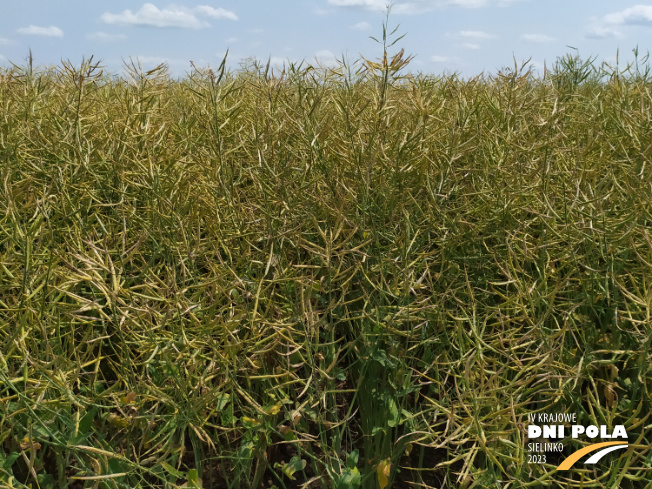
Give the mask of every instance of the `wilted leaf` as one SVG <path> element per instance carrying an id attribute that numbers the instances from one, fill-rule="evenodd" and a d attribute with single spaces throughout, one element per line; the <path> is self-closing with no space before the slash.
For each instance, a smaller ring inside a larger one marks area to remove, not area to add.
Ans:
<path id="1" fill-rule="evenodd" d="M 613 406 L 618 398 L 618 396 L 612 384 L 605 384 L 604 388 L 604 392 L 605 398 L 606 399 L 609 406 L 609 407 L 613 407 Z"/>
<path id="2" fill-rule="evenodd" d="M 33 449 L 38 451 L 41 447 L 41 443 L 35 442 L 28 437 L 25 437 L 20 444 L 20 448 L 23 450 Z"/>
<path id="3" fill-rule="evenodd" d="M 137 394 L 134 392 L 129 392 L 122 400 L 124 405 L 127 405 L 134 404 L 137 398 Z"/>
<path id="4" fill-rule="evenodd" d="M 302 419 L 302 414 L 297 410 L 296 410 L 292 412 L 291 419 L 292 424 L 295 425 Z"/>

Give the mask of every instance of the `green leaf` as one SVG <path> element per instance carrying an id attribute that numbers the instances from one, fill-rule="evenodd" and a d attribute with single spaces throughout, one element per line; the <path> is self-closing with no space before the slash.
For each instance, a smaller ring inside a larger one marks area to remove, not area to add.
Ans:
<path id="1" fill-rule="evenodd" d="M 184 478 L 184 474 L 165 462 L 161 462 L 160 464 L 165 470 L 167 472 L 176 479 Z"/>
<path id="2" fill-rule="evenodd" d="M 201 486 L 201 482 L 198 475 L 198 471 L 195 469 L 191 469 L 188 471 L 187 478 L 187 482 L 188 486 L 193 487 L 199 487 Z"/>
<path id="3" fill-rule="evenodd" d="M 233 414 L 233 403 L 228 403 L 221 411 L 221 417 L 222 423 L 226 426 L 233 426 L 237 420 Z"/>
<path id="4" fill-rule="evenodd" d="M 4 456 L 1 452 L 0 455 L 0 468 L 1 468 L 9 472 L 13 464 L 21 455 L 19 452 L 14 452 L 7 456 Z"/>
<path id="5" fill-rule="evenodd" d="M 219 411 L 223 411 L 225 407 L 229 404 L 230 399 L 230 395 L 226 393 L 220 393 L 216 395 L 216 409 Z"/>
<path id="6" fill-rule="evenodd" d="M 37 479 L 38 485 L 41 489 L 55 489 L 55 480 L 53 474 L 48 474 L 42 473 L 37 475 Z"/>
<path id="7" fill-rule="evenodd" d="M 128 464 L 121 460 L 116 458 L 111 458 L 108 462 L 108 474 L 119 474 L 128 472 L 129 468 Z"/>
<path id="8" fill-rule="evenodd" d="M 387 400 L 388 406 L 388 411 L 389 417 L 387 422 L 388 426 L 392 427 L 396 427 L 400 421 L 400 417 L 398 409 L 396 402 L 393 397 L 388 396 Z"/>
<path id="9" fill-rule="evenodd" d="M 79 422 L 79 428 L 78 430 L 79 434 L 88 435 L 91 431 L 93 421 L 97 413 L 98 409 L 95 407 L 89 409 Z"/>
<path id="10" fill-rule="evenodd" d="M 253 453 L 255 445 L 252 442 L 248 441 L 242 443 L 237 452 L 237 456 L 240 461 L 247 461 L 253 459 Z"/>
<path id="11" fill-rule="evenodd" d="M 275 467 L 280 467 L 284 475 L 285 475 L 291 480 L 295 480 L 294 475 L 295 473 L 304 469 L 307 463 L 306 460 L 301 459 L 299 456 L 293 456 L 289 463 L 275 464 Z"/>
<path id="12" fill-rule="evenodd" d="M 347 454 L 347 467 L 350 469 L 355 469 L 357 465 L 359 457 L 359 451 L 356 449 L 349 454 Z"/>
<path id="13" fill-rule="evenodd" d="M 371 357 L 376 361 L 383 367 L 395 367 L 394 363 L 393 363 L 384 350 L 375 350 L 371 352 Z"/>
<path id="14" fill-rule="evenodd" d="M 361 476 L 357 468 L 349 469 L 350 468 L 345 468 L 340 475 L 335 484 L 335 489 L 356 489 L 360 487 L 361 481 Z"/>

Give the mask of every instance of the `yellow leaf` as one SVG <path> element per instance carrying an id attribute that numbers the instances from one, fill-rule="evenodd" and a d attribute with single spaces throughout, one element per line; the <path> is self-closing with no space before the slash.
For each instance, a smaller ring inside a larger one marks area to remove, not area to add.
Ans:
<path id="1" fill-rule="evenodd" d="M 280 410 L 282 406 L 282 404 L 283 403 L 279 402 L 274 405 L 266 408 L 265 411 L 267 414 L 272 415 L 276 415 Z"/>
<path id="2" fill-rule="evenodd" d="M 381 489 L 385 489 L 389 482 L 389 478 L 391 466 L 390 459 L 387 459 L 380 462 L 378 466 L 377 471 L 378 482 Z"/>
<path id="3" fill-rule="evenodd" d="M 262 423 L 262 421 L 258 419 L 251 418 L 246 416 L 242 416 L 241 419 L 242 423 L 244 427 L 249 429 L 259 427 Z"/>
<path id="4" fill-rule="evenodd" d="M 114 413 L 110 413 L 108 417 L 108 421 L 111 426 L 118 428 L 127 428 L 130 424 L 130 420 L 124 417 Z"/>

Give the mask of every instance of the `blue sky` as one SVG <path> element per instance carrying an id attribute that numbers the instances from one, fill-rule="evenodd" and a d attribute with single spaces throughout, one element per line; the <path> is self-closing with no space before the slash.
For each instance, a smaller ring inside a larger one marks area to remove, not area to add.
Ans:
<path id="1" fill-rule="evenodd" d="M 10 3 L 4 0 L 0 17 L 0 65 L 24 64 L 30 48 L 38 65 L 59 64 L 62 58 L 78 65 L 83 57 L 96 56 L 112 73 L 119 73 L 125 59 L 138 57 L 146 68 L 166 61 L 174 75 L 183 75 L 190 67 L 190 59 L 198 66 L 216 66 L 229 48 L 229 65 L 234 67 L 247 58 L 270 59 L 275 63 L 304 60 L 332 64 L 344 54 L 353 62 L 362 54 L 369 59 L 379 56 L 383 50 L 368 37 L 381 35 L 387 0 L 280 0 L 276 1 L 228 0 L 178 0 L 171 4 L 167 0 L 135 1 L 25 0 Z M 408 35 L 395 46 L 416 56 L 410 65 L 411 70 L 431 73 L 458 72 L 465 76 L 472 76 L 481 72 L 494 73 L 499 69 L 530 58 L 534 68 L 540 68 L 577 48 L 582 57 L 597 56 L 598 60 L 614 64 L 619 51 L 621 65 L 632 57 L 634 47 L 645 55 L 652 45 L 652 3 L 605 0 L 398 0 L 393 3 L 390 27 L 400 23 L 399 33 Z"/>

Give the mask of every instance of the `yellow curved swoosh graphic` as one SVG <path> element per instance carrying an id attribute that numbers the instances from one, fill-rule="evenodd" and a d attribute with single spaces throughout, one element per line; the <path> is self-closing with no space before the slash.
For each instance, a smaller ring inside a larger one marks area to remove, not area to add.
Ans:
<path id="1" fill-rule="evenodd" d="M 557 468 L 557 470 L 569 470 L 579 459 L 585 455 L 601 448 L 616 445 L 622 445 L 627 446 L 627 444 L 620 441 L 615 441 L 611 442 L 605 442 L 593 444 L 576 451 L 564 460 Z"/>

